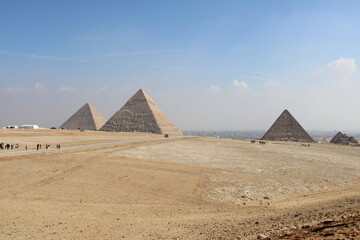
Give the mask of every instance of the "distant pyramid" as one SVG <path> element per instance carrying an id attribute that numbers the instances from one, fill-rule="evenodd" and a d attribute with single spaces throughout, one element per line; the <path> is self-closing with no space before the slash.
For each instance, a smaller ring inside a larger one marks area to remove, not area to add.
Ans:
<path id="1" fill-rule="evenodd" d="M 161 134 L 173 134 L 182 135 L 182 133 L 168 118 L 155 104 L 153 100 L 141 89 L 140 89 L 129 99 L 125 105 L 110 118 L 100 130 L 101 131 L 133 132 L 135 131 L 140 132 L 149 132 Z"/>
<path id="2" fill-rule="evenodd" d="M 331 139 L 330 143 L 336 144 L 347 145 L 357 145 L 358 143 L 358 142 L 355 138 L 351 136 L 347 136 L 347 135 L 340 132 L 339 132 Z"/>
<path id="3" fill-rule="evenodd" d="M 265 134 L 261 139 L 263 140 L 284 141 L 288 141 L 309 142 L 315 142 L 296 120 L 289 112 L 288 110 L 284 110 L 282 113 Z"/>
<path id="4" fill-rule="evenodd" d="M 93 130 L 95 131 L 102 127 L 106 120 L 91 104 L 87 103 L 75 113 L 64 123 L 59 127 L 61 128 L 72 129 Z"/>
<path id="5" fill-rule="evenodd" d="M 339 131 L 330 141 L 330 143 L 332 143 L 337 144 L 337 143 L 339 140 L 344 138 L 344 134 Z"/>

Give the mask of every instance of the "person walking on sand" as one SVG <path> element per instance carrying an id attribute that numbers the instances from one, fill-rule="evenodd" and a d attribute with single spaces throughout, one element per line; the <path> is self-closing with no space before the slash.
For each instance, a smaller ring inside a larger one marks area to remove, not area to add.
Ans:
<path id="1" fill-rule="evenodd" d="M 25 146 L 25 150 L 27 150 L 27 143 Z"/>

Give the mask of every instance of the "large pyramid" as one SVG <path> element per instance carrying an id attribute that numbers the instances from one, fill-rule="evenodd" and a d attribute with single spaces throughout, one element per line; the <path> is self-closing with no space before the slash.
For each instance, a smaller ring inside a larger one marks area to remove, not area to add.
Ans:
<path id="1" fill-rule="evenodd" d="M 61 128 L 72 129 L 93 130 L 98 130 L 103 126 L 106 121 L 106 120 L 91 104 L 87 103 L 82 107 L 75 113 L 64 123 L 59 127 Z"/>
<path id="2" fill-rule="evenodd" d="M 168 118 L 155 104 L 153 100 L 141 89 L 140 89 L 129 99 L 125 105 L 110 118 L 100 130 L 101 131 L 133 132 L 149 132 L 161 134 L 173 134 L 182 135 L 182 133 Z"/>
<path id="3" fill-rule="evenodd" d="M 284 141 L 310 142 L 315 142 L 290 113 L 288 110 L 284 110 L 282 113 L 265 134 L 261 139 L 263 140 Z"/>

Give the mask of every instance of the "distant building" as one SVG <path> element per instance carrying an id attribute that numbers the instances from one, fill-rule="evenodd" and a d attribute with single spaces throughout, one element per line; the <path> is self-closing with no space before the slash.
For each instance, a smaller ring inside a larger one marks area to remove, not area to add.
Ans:
<path id="1" fill-rule="evenodd" d="M 16 125 L 11 125 L 6 127 L 8 129 L 17 129 L 20 127 Z"/>
<path id="2" fill-rule="evenodd" d="M 21 125 L 17 128 L 22 129 L 39 129 L 39 126 L 37 125 Z"/>

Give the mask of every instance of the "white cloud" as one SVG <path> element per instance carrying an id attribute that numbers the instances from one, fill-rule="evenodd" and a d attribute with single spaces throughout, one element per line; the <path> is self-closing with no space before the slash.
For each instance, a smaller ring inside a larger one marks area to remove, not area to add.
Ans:
<path id="1" fill-rule="evenodd" d="M 45 91 L 45 86 L 41 84 L 39 82 L 35 83 L 34 87 L 36 89 L 34 90 L 41 91 Z"/>
<path id="2" fill-rule="evenodd" d="M 108 87 L 104 85 L 104 86 L 101 87 L 101 90 L 104 91 L 108 90 Z"/>
<path id="3" fill-rule="evenodd" d="M 356 63 L 356 59 L 352 58 L 342 58 L 341 56 L 341 58 L 328 64 L 327 67 L 327 68 L 332 69 L 336 71 L 344 71 L 352 73 L 356 71 L 357 70 Z"/>
<path id="4" fill-rule="evenodd" d="M 58 90 L 61 92 L 71 92 L 75 91 L 75 88 L 71 87 L 72 86 L 68 87 L 62 86 L 64 87 L 60 87 Z"/>
<path id="5" fill-rule="evenodd" d="M 233 82 L 233 86 L 234 86 L 239 89 L 246 91 L 250 90 L 250 88 L 248 84 L 244 81 L 239 82 L 238 80 L 234 79 Z"/>
<path id="6" fill-rule="evenodd" d="M 313 76 L 314 76 L 316 80 L 322 80 L 328 82 L 333 82 L 339 87 L 346 87 L 352 82 L 356 81 L 357 76 L 358 72 L 356 64 L 356 59 L 352 58 L 344 58 L 342 57 L 337 60 L 331 62 L 324 67 L 314 72 Z"/>
<path id="7" fill-rule="evenodd" d="M 220 93 L 222 90 L 220 86 L 211 85 L 209 91 L 215 93 Z"/>

